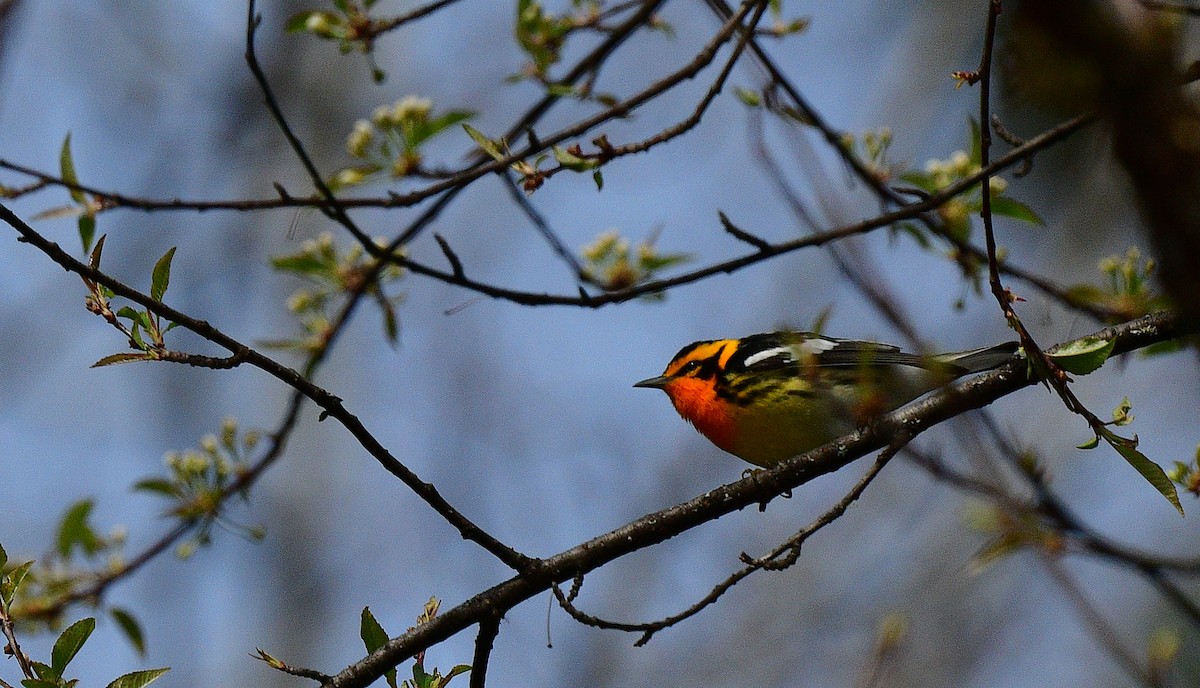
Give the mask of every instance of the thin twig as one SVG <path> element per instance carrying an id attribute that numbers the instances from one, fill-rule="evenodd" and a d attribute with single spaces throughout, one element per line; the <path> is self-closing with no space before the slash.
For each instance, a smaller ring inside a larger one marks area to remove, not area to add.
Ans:
<path id="1" fill-rule="evenodd" d="M 7 648 L 15 659 L 23 675 L 28 679 L 36 679 L 30 659 L 22 650 L 16 636 L 14 624 L 6 604 L 0 599 L 0 631 L 7 642 Z"/>
<path id="2" fill-rule="evenodd" d="M 1115 630 L 1089 600 L 1077 582 L 1072 579 L 1062 566 L 1059 560 L 1048 554 L 1044 554 L 1040 559 L 1044 567 L 1077 611 L 1091 634 L 1104 649 L 1131 678 L 1148 688 L 1158 688 L 1162 685 L 1154 676 L 1144 669 L 1130 651 L 1121 643 Z"/>
<path id="3" fill-rule="evenodd" d="M 531 564 L 530 558 L 505 545 L 468 519 L 449 503 L 434 486 L 421 480 L 414 472 L 393 456 L 363 424 L 359 418 L 346 409 L 341 399 L 315 384 L 296 371 L 250 348 L 204 321 L 196 319 L 166 305 L 79 261 L 42 236 L 4 205 L 0 204 L 0 219 L 15 229 L 23 241 L 35 247 L 65 269 L 106 286 L 118 296 L 128 299 L 218 345 L 243 358 L 246 363 L 260 369 L 301 392 L 323 409 L 323 415 L 337 419 L 385 469 L 403 482 L 467 539 L 473 541 L 514 569 L 522 570 Z"/>
<path id="4" fill-rule="evenodd" d="M 766 554 L 754 559 L 743 553 L 739 557 L 744 566 L 717 584 L 702 598 L 678 613 L 651 622 L 617 622 L 586 613 L 572 603 L 573 595 L 564 595 L 557 584 L 551 585 L 552 592 L 562 608 L 573 618 L 583 624 L 599 628 L 643 633 L 634 645 L 642 646 L 648 643 L 656 633 L 690 618 L 717 601 L 729 590 L 745 578 L 760 570 L 779 571 L 794 565 L 800 555 L 802 545 L 810 537 L 842 516 L 852 503 L 857 500 L 884 467 L 907 442 L 907 438 L 897 437 L 881 453 L 859 480 L 841 499 L 814 521 Z"/>

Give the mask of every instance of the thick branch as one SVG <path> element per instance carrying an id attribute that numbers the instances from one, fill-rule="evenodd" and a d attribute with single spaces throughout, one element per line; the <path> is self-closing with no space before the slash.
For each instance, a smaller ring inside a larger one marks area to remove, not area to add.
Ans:
<path id="1" fill-rule="evenodd" d="M 1016 362 L 958 383 L 882 418 L 876 425 L 745 478 L 710 491 L 681 504 L 648 515 L 540 562 L 534 567 L 475 596 L 431 621 L 393 639 L 373 654 L 347 667 L 324 686 L 328 688 L 364 687 L 418 651 L 449 638 L 499 610 L 507 610 L 558 583 L 562 583 L 630 553 L 661 542 L 697 526 L 737 510 L 769 500 L 782 493 L 842 467 L 865 454 L 881 448 L 892 439 L 886 429 L 898 426 L 915 435 L 952 417 L 983 406 L 1034 383 L 1024 375 L 1025 362 Z M 1123 353 L 1200 330 L 1196 324 L 1186 325 L 1171 313 L 1159 313 L 1102 330 L 1094 335 L 1116 340 L 1114 353 Z"/>

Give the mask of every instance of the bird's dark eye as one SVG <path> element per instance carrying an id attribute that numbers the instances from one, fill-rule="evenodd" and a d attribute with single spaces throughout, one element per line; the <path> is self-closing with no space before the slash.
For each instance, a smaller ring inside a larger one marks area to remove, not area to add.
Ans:
<path id="1" fill-rule="evenodd" d="M 696 371 L 701 367 L 701 360 L 691 360 L 682 366 L 678 374 L 681 375 L 686 375 Z"/>

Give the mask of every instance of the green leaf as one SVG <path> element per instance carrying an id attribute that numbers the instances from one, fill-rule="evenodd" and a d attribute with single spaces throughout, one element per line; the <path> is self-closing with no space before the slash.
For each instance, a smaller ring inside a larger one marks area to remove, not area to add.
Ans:
<path id="1" fill-rule="evenodd" d="M 471 665 L 461 664 L 452 668 L 444 677 L 441 683 L 444 687 L 454 677 L 467 672 L 471 670 Z"/>
<path id="2" fill-rule="evenodd" d="M 1124 438 L 1104 429 L 1103 434 L 1108 443 L 1178 510 L 1181 516 L 1185 515 L 1181 505 L 1176 488 L 1163 469 L 1135 448 L 1138 443 L 1136 435 L 1131 439 Z"/>
<path id="3" fill-rule="evenodd" d="M 2 545 L 0 545 L 0 570 L 1 572 L 7 563 L 8 559 L 7 554 Z"/>
<path id="4" fill-rule="evenodd" d="M 138 621 L 127 610 L 115 607 L 109 610 L 111 616 L 127 639 L 140 656 L 145 656 L 146 650 L 144 633 Z"/>
<path id="5" fill-rule="evenodd" d="M 277 270 L 305 275 L 314 275 L 319 274 L 328 275 L 334 266 L 309 253 L 302 253 L 293 255 L 274 257 L 270 259 L 270 264 Z"/>
<path id="6" fill-rule="evenodd" d="M 559 146 L 553 146 L 552 150 L 554 157 L 562 166 L 577 172 L 596 168 L 600 165 L 598 160 L 581 157 L 574 154 Z"/>
<path id="7" fill-rule="evenodd" d="M 135 321 L 130 331 L 130 338 L 133 346 L 142 351 L 147 351 L 149 347 L 145 343 L 140 333 L 139 323 Z M 150 328 L 144 328 L 148 330 Z"/>
<path id="8" fill-rule="evenodd" d="M 61 688 L 61 684 L 58 682 L 34 679 L 22 679 L 21 684 L 24 688 Z"/>
<path id="9" fill-rule="evenodd" d="M 142 688 L 157 679 L 171 669 L 168 667 L 163 668 L 144 670 L 127 673 L 108 684 L 107 688 Z"/>
<path id="10" fill-rule="evenodd" d="M 132 489 L 136 492 L 146 492 L 153 493 L 172 498 L 176 498 L 182 495 L 180 489 L 175 483 L 163 478 L 148 478 L 137 482 Z"/>
<path id="11" fill-rule="evenodd" d="M 12 599 L 35 562 L 31 560 L 16 567 L 0 580 L 0 595 L 3 599 L 3 605 L 10 606 Z"/>
<path id="12" fill-rule="evenodd" d="M 137 325 L 146 330 L 150 330 L 150 322 L 149 317 L 145 312 L 136 310 L 129 306 L 123 306 L 116 311 L 116 316 L 128 319 L 135 325 Z"/>
<path id="13" fill-rule="evenodd" d="M 169 285 L 171 264 L 176 248 L 172 247 L 157 261 L 153 269 L 150 294 L 152 299 L 156 301 L 161 301 Z"/>
<path id="14" fill-rule="evenodd" d="M 993 214 L 1044 227 L 1044 220 L 1026 204 L 1006 196 L 996 196 L 991 199 L 990 206 Z"/>
<path id="15" fill-rule="evenodd" d="M 94 368 L 103 367 L 116 364 L 152 360 L 154 358 L 152 354 L 139 352 L 139 353 L 126 352 L 108 355 L 98 360 L 89 367 Z"/>
<path id="16" fill-rule="evenodd" d="M 89 212 L 80 216 L 78 220 L 78 229 L 84 252 L 90 251 L 96 228 L 96 223 L 95 216 Z"/>
<path id="17" fill-rule="evenodd" d="M 364 646 L 368 654 L 373 653 L 381 647 L 388 641 L 389 637 L 386 632 L 375 618 L 368 607 L 365 606 L 361 614 L 360 631 L 360 636 L 364 643 Z"/>
<path id="18" fill-rule="evenodd" d="M 1070 342 L 1047 353 L 1048 357 L 1064 370 L 1077 375 L 1086 375 L 1100 368 L 1111 354 L 1115 344 L 1115 340 L 1107 340 L 1099 337 L 1089 336 Z"/>
<path id="19" fill-rule="evenodd" d="M 555 97 L 576 97 L 582 94 L 580 90 L 572 84 L 562 83 L 551 83 L 546 88 L 546 94 Z"/>
<path id="20" fill-rule="evenodd" d="M 398 341 L 398 322 L 393 305 L 383 293 L 381 289 L 373 289 L 372 293 L 383 315 L 385 335 L 388 342 L 393 345 Z"/>
<path id="21" fill-rule="evenodd" d="M 67 666 L 82 647 L 95 629 L 95 618 L 87 617 L 76 622 L 63 631 L 55 642 L 51 654 L 51 667 L 57 676 L 62 676 Z"/>
<path id="22" fill-rule="evenodd" d="M 752 90 L 740 87 L 734 87 L 735 96 L 740 99 L 743 103 L 749 107 L 756 108 L 762 106 L 762 98 L 760 93 Z"/>
<path id="23" fill-rule="evenodd" d="M 601 169 L 597 169 L 593 171 L 593 179 L 597 187 L 597 191 L 602 191 L 603 187 L 603 175 Z"/>
<path id="24" fill-rule="evenodd" d="M 1078 445 L 1075 447 L 1082 450 L 1088 450 L 1097 448 L 1099 446 L 1100 436 L 1093 436 L 1093 437 Z"/>
<path id="25" fill-rule="evenodd" d="M 88 265 L 94 269 L 98 269 L 104 244 L 107 235 L 102 235 L 95 245 L 91 252 Z"/>
<path id="26" fill-rule="evenodd" d="M 77 545 L 88 555 L 98 552 L 101 547 L 101 541 L 88 522 L 94 504 L 91 499 L 85 499 L 77 502 L 70 507 L 64 516 L 57 535 L 56 550 L 59 555 L 64 558 L 69 558 L 73 548 Z"/>
<path id="27" fill-rule="evenodd" d="M 78 181 L 72 157 L 70 141 L 71 141 L 71 134 L 69 133 L 65 136 L 60 153 L 60 174 L 63 180 L 70 185 L 78 185 Z M 77 189 L 73 188 L 69 191 L 71 197 L 74 202 L 80 205 L 86 205 L 86 198 L 83 192 Z"/>
<path id="28" fill-rule="evenodd" d="M 408 142 L 410 146 L 414 148 L 453 125 L 458 124 L 475 116 L 475 112 L 464 110 L 451 110 L 430 121 L 418 130 L 414 131 Z"/>
<path id="29" fill-rule="evenodd" d="M 361 615 L 360 634 L 368 654 L 373 653 L 389 641 L 388 635 L 370 611 L 369 607 L 364 607 Z M 390 688 L 396 688 L 396 670 L 393 668 L 384 673 Z"/>
<path id="30" fill-rule="evenodd" d="M 60 672 L 56 672 L 52 667 L 41 662 L 31 661 L 31 666 L 37 679 L 53 682 L 58 685 L 62 685 L 62 677 Z"/>
<path id="31" fill-rule="evenodd" d="M 491 157 L 496 160 L 503 160 L 505 156 L 501 149 L 500 144 L 488 138 L 481 132 L 468 124 L 463 122 L 462 127 L 481 149 Z"/>
<path id="32" fill-rule="evenodd" d="M 900 175 L 900 179 L 905 182 L 911 184 L 919 189 L 931 194 L 936 193 L 938 188 L 932 175 L 919 171 L 909 171 Z"/>

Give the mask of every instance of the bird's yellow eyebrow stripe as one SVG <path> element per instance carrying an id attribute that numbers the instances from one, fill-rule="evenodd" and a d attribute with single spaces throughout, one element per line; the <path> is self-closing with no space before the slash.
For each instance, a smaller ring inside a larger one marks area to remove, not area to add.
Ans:
<path id="1" fill-rule="evenodd" d="M 737 340 L 721 340 L 713 343 L 715 345 L 725 347 L 721 350 L 718 362 L 720 369 L 724 370 L 729 360 L 738 349 L 739 343 Z"/>
<path id="2" fill-rule="evenodd" d="M 668 365 L 665 375 L 674 375 L 687 363 L 694 360 L 704 361 L 714 359 L 718 359 L 719 366 L 724 366 L 737 348 L 737 340 L 718 340 L 698 343 L 693 347 L 687 349 Z"/>

